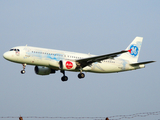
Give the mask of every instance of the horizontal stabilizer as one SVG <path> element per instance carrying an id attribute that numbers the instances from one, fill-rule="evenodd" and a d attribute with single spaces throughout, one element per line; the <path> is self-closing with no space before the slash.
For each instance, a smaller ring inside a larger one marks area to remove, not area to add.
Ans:
<path id="1" fill-rule="evenodd" d="M 146 61 L 148 62 L 143 62 L 130 64 L 131 66 L 135 66 L 144 64 L 148 64 L 153 62 L 157 62 L 155 61 Z"/>

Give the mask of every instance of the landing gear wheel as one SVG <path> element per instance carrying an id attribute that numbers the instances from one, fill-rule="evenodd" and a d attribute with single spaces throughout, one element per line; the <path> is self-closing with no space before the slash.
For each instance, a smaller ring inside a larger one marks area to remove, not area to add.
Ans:
<path id="1" fill-rule="evenodd" d="M 67 76 L 63 76 L 61 79 L 63 82 L 68 80 L 68 77 Z"/>
<path id="2" fill-rule="evenodd" d="M 85 74 L 83 73 L 79 73 L 78 76 L 79 80 L 80 79 L 85 77 Z"/>
<path id="3" fill-rule="evenodd" d="M 25 72 L 25 70 L 21 70 L 21 74 L 24 74 Z"/>
<path id="4" fill-rule="evenodd" d="M 61 78 L 61 79 L 63 82 L 68 80 L 68 78 L 69 77 L 65 76 L 65 71 L 63 70 L 59 71 L 64 74 L 63 75 Z"/>
<path id="5" fill-rule="evenodd" d="M 25 72 L 25 70 L 26 64 L 22 64 L 23 66 L 23 70 L 21 70 L 21 74 L 24 74 Z"/>

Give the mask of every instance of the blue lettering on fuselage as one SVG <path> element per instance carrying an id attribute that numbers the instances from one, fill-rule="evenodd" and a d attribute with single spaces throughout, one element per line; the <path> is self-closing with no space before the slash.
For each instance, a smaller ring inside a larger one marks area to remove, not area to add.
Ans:
<path id="1" fill-rule="evenodd" d="M 61 54 L 56 54 L 52 55 L 47 55 L 47 58 L 57 61 L 59 61 L 63 59 L 63 55 Z"/>

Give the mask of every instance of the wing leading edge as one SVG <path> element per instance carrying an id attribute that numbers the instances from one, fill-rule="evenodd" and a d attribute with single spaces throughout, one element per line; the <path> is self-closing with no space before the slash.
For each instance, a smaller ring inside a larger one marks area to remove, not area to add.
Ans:
<path id="1" fill-rule="evenodd" d="M 76 62 L 79 68 L 83 68 L 90 65 L 95 62 L 99 62 L 106 59 L 117 57 L 117 55 L 128 52 L 128 50 L 124 50 L 126 51 L 122 51 L 109 54 L 102 55 L 93 57 L 86 58 L 82 59 L 76 60 Z"/>

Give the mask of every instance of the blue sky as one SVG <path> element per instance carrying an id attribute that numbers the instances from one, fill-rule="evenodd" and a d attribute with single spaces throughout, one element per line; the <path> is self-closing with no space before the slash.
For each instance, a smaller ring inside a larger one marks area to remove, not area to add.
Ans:
<path id="1" fill-rule="evenodd" d="M 0 0 L 0 41 L 1 45 L 0 52 L 1 56 L 0 59 L 1 67 L 0 71 L 1 75 L 0 84 L 0 116 L 29 116 L 78 117 L 102 117 L 118 115 L 128 115 L 136 113 L 151 112 L 160 111 L 160 77 L 159 73 L 160 69 L 159 57 L 160 33 L 160 13 L 159 0 L 139 0 L 70 0 L 44 0 L 26 0 L 28 1 L 14 0 L 12 1 Z M 21 75 L 22 65 L 6 61 L 3 57 L 3 53 L 9 50 L 11 47 L 24 45 L 48 48 L 85 53 L 89 53 L 99 55 L 124 50 L 132 41 L 137 36 L 144 37 L 140 55 L 139 62 L 154 60 L 158 62 L 152 64 L 146 65 L 146 68 L 134 71 L 125 72 L 121 73 L 103 74 L 86 73 L 86 78 L 79 80 L 77 77 L 78 73 L 72 72 L 65 72 L 69 79 L 67 82 L 62 82 L 60 78 L 62 75 L 59 71 L 55 74 L 47 76 L 39 76 L 34 73 L 34 66 L 26 66 L 26 74 Z M 156 120 L 160 119 L 160 115 L 154 115 L 141 118 L 133 118 L 132 120 L 142 119 L 143 120 Z"/>

